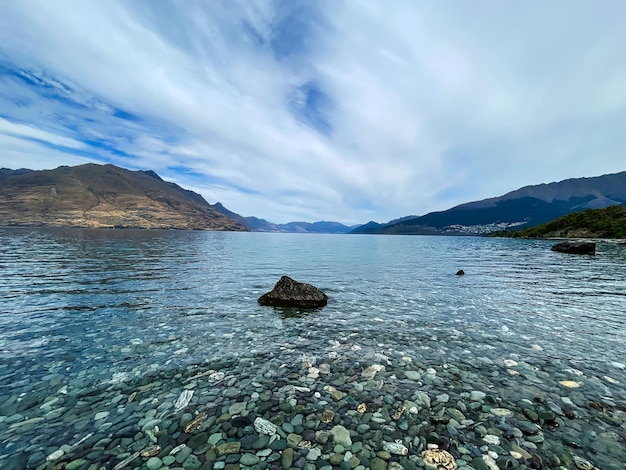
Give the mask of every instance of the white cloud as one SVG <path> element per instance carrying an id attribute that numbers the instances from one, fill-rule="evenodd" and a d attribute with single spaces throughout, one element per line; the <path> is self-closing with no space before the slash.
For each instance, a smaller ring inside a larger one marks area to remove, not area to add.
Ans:
<path id="1" fill-rule="evenodd" d="M 69 164 L 82 156 L 60 161 L 57 145 L 85 151 L 85 157 L 135 168 L 152 169 L 186 187 L 199 188 L 212 203 L 218 200 L 243 215 L 256 215 L 274 221 L 332 219 L 353 223 L 374 219 L 382 221 L 412 213 L 422 213 L 479 198 L 494 196 L 527 184 L 624 170 L 622 151 L 626 143 L 626 66 L 620 59 L 626 35 L 620 21 L 626 10 L 619 0 L 598 5 L 551 2 L 498 3 L 483 1 L 450 5 L 396 1 L 391 5 L 378 2 L 171 2 L 145 3 L 111 0 L 106 2 L 42 1 L 0 4 L 0 134 L 12 141 L 11 161 L 0 153 L 0 165 L 10 167 L 20 149 L 15 139 L 36 139 L 53 145 L 36 147 L 39 160 Z M 33 151 L 31 142 L 22 151 Z"/>
<path id="2" fill-rule="evenodd" d="M 61 136 L 27 125 L 14 123 L 0 117 L 0 134 L 16 137 L 20 139 L 33 140 L 37 140 L 55 145 L 72 149 L 78 149 L 86 147 L 83 143 L 73 139 Z"/>

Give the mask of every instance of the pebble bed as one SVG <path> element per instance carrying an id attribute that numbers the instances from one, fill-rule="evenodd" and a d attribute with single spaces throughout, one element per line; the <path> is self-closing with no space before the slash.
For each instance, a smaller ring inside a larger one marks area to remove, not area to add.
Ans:
<path id="1" fill-rule="evenodd" d="M 625 364 L 613 362 L 610 370 L 585 372 L 571 368 L 567 362 L 542 356 L 539 345 L 529 345 L 527 359 L 489 358 L 489 353 L 456 362 L 436 360 L 447 356 L 441 348 L 455 338 L 419 338 L 415 345 L 408 338 L 378 337 L 374 341 L 355 330 L 327 342 L 325 349 L 316 355 L 308 354 L 306 334 L 269 352 L 223 358 L 186 366 L 137 368 L 124 373 L 101 369 L 102 376 L 94 381 L 85 370 L 74 376 L 65 374 L 64 364 L 52 365 L 39 382 L 28 390 L 19 389 L 19 377 L 3 377 L 2 386 L 12 379 L 14 394 L 4 391 L 0 408 L 0 440 L 3 444 L 0 466 L 3 470 L 32 469 L 248 469 L 411 469 L 422 468 L 451 470 L 540 469 L 623 469 L 626 461 L 626 407 L 622 385 L 626 380 Z M 138 343 L 129 345 L 145 353 L 151 350 Z M 397 350 L 397 344 L 405 344 L 408 350 Z"/>

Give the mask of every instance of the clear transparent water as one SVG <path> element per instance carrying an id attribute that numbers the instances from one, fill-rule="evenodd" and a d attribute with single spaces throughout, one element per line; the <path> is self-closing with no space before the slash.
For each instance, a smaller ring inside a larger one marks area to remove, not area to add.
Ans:
<path id="1" fill-rule="evenodd" d="M 335 348 L 348 360 L 380 354 L 390 357 L 408 355 L 432 367 L 450 363 L 480 374 L 505 398 L 529 386 L 535 394 L 563 393 L 556 380 L 580 380 L 590 401 L 607 397 L 617 406 L 624 406 L 626 384 L 626 247 L 602 243 L 595 257 L 551 253 L 549 241 L 510 240 L 463 237 L 414 237 L 191 232 L 179 231 L 0 229 L 0 420 L 8 418 L 1 405 L 9 396 L 33 391 L 52 374 L 59 376 L 60 385 L 78 377 L 86 386 L 228 357 L 241 358 L 264 354 L 287 362 L 301 354 L 322 357 Z M 282 274 L 316 285 L 330 296 L 329 304 L 321 310 L 300 313 L 258 306 L 256 298 L 270 289 Z M 529 383 L 521 376 L 507 375 L 502 360 L 512 359 L 553 375 L 555 380 Z M 465 269 L 466 276 L 454 276 L 457 269 Z"/>

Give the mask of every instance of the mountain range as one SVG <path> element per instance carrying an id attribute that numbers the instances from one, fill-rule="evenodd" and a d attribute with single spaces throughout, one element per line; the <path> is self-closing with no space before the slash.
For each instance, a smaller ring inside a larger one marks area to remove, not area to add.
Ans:
<path id="1" fill-rule="evenodd" d="M 198 194 L 182 188 L 176 184 L 163 181 L 154 171 L 132 171 L 111 165 L 86 164 L 72 167 L 64 166 L 51 170 L 34 171 L 24 169 L 16 170 L 0 169 L 0 225 L 7 226 L 93 227 L 142 228 L 246 231 L 245 226 L 223 215 Z"/>
<path id="2" fill-rule="evenodd" d="M 407 216 L 382 224 L 372 221 L 363 225 L 350 227 L 337 222 L 292 222 L 285 224 L 277 224 L 255 217 L 244 217 L 227 209 L 221 202 L 211 205 L 200 195 L 163 180 L 153 171 L 132 171 L 111 165 L 86 164 L 72 167 L 63 166 L 53 170 L 0 169 L 0 226 L 58 226 L 81 227 L 156 228 L 304 233 L 479 235 L 498 231 L 533 227 L 574 212 L 626 204 L 626 172 L 587 178 L 568 179 L 558 182 L 524 187 L 501 196 L 462 204 L 444 211 L 432 212 L 422 216 Z"/>
<path id="3" fill-rule="evenodd" d="M 527 228 L 541 224 L 571 213 L 589 209 L 595 209 L 626 204 L 626 171 L 597 177 L 568 179 L 563 181 L 524 187 L 501 196 L 463 204 L 444 211 L 432 212 L 422 216 L 407 217 L 384 224 L 372 222 L 356 228 L 351 233 L 399 234 L 474 235 L 484 234 L 500 230 Z"/>
<path id="4" fill-rule="evenodd" d="M 246 227 L 249 231 L 262 232 L 304 233 L 326 233 L 341 234 L 348 233 L 357 226 L 350 227 L 340 223 L 336 222 L 321 221 L 312 223 L 308 222 L 291 222 L 284 224 L 277 224 L 255 217 L 244 217 L 236 213 L 229 210 L 219 202 L 213 206 L 220 212 L 230 218 L 239 222 Z"/>

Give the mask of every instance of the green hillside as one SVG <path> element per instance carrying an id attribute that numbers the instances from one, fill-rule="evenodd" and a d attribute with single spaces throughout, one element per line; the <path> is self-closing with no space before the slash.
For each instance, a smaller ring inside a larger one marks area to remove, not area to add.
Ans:
<path id="1" fill-rule="evenodd" d="M 513 231 L 495 232 L 488 235 L 492 236 L 522 238 L 548 238 L 552 237 L 569 238 L 626 238 L 626 206 L 620 205 L 599 209 L 588 210 L 567 215 L 541 225 L 523 230 Z"/>

